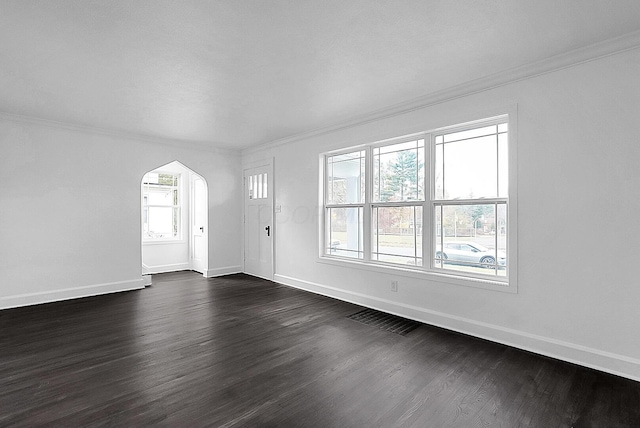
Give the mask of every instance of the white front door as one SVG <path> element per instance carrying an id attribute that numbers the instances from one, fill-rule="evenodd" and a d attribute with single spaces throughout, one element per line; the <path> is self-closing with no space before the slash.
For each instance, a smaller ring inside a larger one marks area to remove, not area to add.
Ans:
<path id="1" fill-rule="evenodd" d="M 248 274 L 268 279 L 273 279 L 273 237 L 274 231 L 272 219 L 273 215 L 273 180 L 272 165 L 269 164 L 249 169 L 244 171 L 244 255 L 244 271 Z"/>
<path id="2" fill-rule="evenodd" d="M 207 243 L 208 229 L 208 207 L 207 186 L 205 182 L 202 178 L 192 174 L 190 191 L 191 195 L 191 218 L 190 227 L 191 231 L 190 250 L 190 259 L 191 269 L 206 275 L 208 267 L 208 247 Z"/>

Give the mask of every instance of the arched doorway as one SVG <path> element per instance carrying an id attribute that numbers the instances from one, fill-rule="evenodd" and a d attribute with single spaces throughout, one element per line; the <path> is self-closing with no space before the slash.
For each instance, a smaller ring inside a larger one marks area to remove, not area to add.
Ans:
<path id="1" fill-rule="evenodd" d="M 176 160 L 145 173 L 141 181 L 142 271 L 143 275 L 186 270 L 194 270 L 206 276 L 208 268 L 208 194 L 206 180 L 196 172 Z"/>

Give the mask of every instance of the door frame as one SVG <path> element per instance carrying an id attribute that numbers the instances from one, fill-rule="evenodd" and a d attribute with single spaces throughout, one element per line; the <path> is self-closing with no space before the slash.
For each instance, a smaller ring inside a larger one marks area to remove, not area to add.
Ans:
<path id="1" fill-rule="evenodd" d="M 271 253 L 271 276 L 263 279 L 273 280 L 275 275 L 276 257 L 275 245 L 277 233 L 275 210 L 276 200 L 275 185 L 276 181 L 275 176 L 275 157 L 269 157 L 262 159 L 242 164 L 242 237 L 242 269 L 245 274 L 247 269 L 245 265 L 246 255 L 246 250 L 245 246 L 246 242 L 246 227 L 245 223 L 246 217 L 246 200 L 248 189 L 245 177 L 246 170 L 261 167 L 266 167 L 269 178 L 269 189 L 271 196 L 271 223 L 270 227 L 271 241 L 270 249 Z"/>

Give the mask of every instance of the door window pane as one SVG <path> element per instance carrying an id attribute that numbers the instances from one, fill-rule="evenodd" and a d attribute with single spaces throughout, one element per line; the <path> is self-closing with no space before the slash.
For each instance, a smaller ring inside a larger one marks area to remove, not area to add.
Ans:
<path id="1" fill-rule="evenodd" d="M 249 199 L 263 199 L 268 198 L 268 173 L 258 174 L 252 175 L 247 178 L 247 187 Z"/>
<path id="2" fill-rule="evenodd" d="M 268 198 L 268 186 L 267 173 L 264 173 L 263 176 L 262 188 L 263 187 L 262 193 L 262 197 L 264 198 Z"/>

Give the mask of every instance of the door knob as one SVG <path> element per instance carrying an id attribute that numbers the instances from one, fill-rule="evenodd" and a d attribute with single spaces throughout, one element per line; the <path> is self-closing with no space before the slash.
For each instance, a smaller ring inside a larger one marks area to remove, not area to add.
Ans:
<path id="1" fill-rule="evenodd" d="M 204 227 L 203 227 L 198 228 L 202 231 L 200 232 L 204 232 Z"/>
<path id="2" fill-rule="evenodd" d="M 270 226 L 266 226 L 265 229 L 267 232 L 267 236 L 270 236 Z"/>

